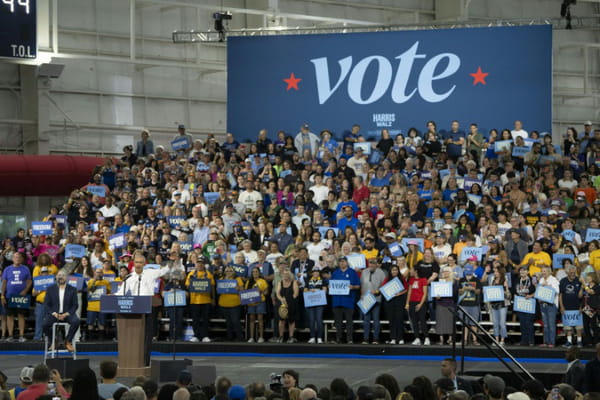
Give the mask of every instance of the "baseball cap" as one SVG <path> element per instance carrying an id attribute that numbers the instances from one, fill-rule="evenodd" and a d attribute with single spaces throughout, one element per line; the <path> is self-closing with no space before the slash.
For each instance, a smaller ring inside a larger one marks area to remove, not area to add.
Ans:
<path id="1" fill-rule="evenodd" d="M 548 213 L 548 215 L 556 215 L 559 213 L 555 210 L 549 210 Z"/>
<path id="2" fill-rule="evenodd" d="M 585 192 L 583 191 L 579 191 L 576 193 L 577 197 L 585 197 Z"/>
<path id="3" fill-rule="evenodd" d="M 486 375 L 485 375 L 483 380 L 485 385 L 490 389 L 490 391 L 498 393 L 502 393 L 506 386 L 504 381 L 500 378 L 499 377 L 488 374 Z"/>
<path id="4" fill-rule="evenodd" d="M 507 400 L 530 400 L 530 397 L 526 394 L 523 392 L 514 392 L 508 395 L 507 396 Z"/>
<path id="5" fill-rule="evenodd" d="M 22 368 L 19 378 L 24 383 L 32 383 L 33 381 L 33 376 L 34 368 L 30 366 L 25 366 L 27 367 Z"/>
<path id="6" fill-rule="evenodd" d="M 449 229 L 451 230 L 452 228 L 452 226 L 448 224 L 444 224 L 446 225 L 443 225 L 442 229 L 444 230 Z"/>
<path id="7" fill-rule="evenodd" d="M 584 126 L 591 126 L 592 124 L 592 122 L 588 120 L 588 122 L 587 120 L 584 124 Z"/>
<path id="8" fill-rule="evenodd" d="M 245 162 L 251 162 L 253 161 L 249 158 L 247 158 L 246 157 Z"/>
<path id="9" fill-rule="evenodd" d="M 394 233 L 390 232 L 389 232 L 384 235 L 385 238 L 396 239 L 396 237 Z"/>
<path id="10" fill-rule="evenodd" d="M 181 196 L 181 192 L 177 191 L 175 191 L 174 194 L 174 196 Z"/>
<path id="11" fill-rule="evenodd" d="M 338 258 L 338 261 L 343 261 L 341 260 L 347 261 L 347 257 L 343 256 L 342 256 Z"/>
<path id="12" fill-rule="evenodd" d="M 551 206 L 560 206 L 561 204 L 562 203 L 558 200 L 554 200 L 551 202 Z"/>
<path id="13" fill-rule="evenodd" d="M 228 395 L 229 399 L 239 400 L 243 400 L 246 396 L 246 392 L 243 386 L 239 385 L 234 385 L 232 386 L 231 386 L 228 392 Z"/>
<path id="14" fill-rule="evenodd" d="M 309 129 L 309 125 L 306 123 L 305 123 L 300 127 L 303 129 Z"/>
<path id="15" fill-rule="evenodd" d="M 179 126 L 178 124 L 178 129 L 185 129 L 185 125 L 181 124 Z"/>
<path id="16" fill-rule="evenodd" d="M 463 270 L 464 271 L 464 275 L 473 275 L 474 273 L 474 269 L 472 265 L 466 265 Z"/>
<path id="17" fill-rule="evenodd" d="M 478 261 L 478 260 L 477 256 L 473 255 L 469 257 L 468 260 L 469 261 Z"/>
<path id="18" fill-rule="evenodd" d="M 132 257 L 132 255 L 128 252 L 125 253 L 118 258 L 121 260 L 126 257 Z"/>

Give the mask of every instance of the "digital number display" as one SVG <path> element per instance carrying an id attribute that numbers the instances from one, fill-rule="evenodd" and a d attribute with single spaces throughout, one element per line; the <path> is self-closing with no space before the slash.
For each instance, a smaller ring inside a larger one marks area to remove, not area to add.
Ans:
<path id="1" fill-rule="evenodd" d="M 37 54 L 37 29 L 36 0 L 0 0 L 0 57 L 9 58 L 32 59 L 36 58 Z"/>

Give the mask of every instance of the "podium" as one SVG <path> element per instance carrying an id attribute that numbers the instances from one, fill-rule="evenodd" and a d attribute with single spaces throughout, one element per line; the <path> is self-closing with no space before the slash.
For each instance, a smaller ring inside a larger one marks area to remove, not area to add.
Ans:
<path id="1" fill-rule="evenodd" d="M 146 314 L 151 313 L 152 307 L 152 296 L 125 296 L 103 295 L 100 300 L 101 304 L 101 311 L 107 313 L 116 314 L 117 321 L 118 341 L 118 376 L 123 377 L 133 377 L 141 375 L 150 376 L 150 366 L 144 363 L 146 351 L 151 351 L 145 347 L 146 327 Z"/>

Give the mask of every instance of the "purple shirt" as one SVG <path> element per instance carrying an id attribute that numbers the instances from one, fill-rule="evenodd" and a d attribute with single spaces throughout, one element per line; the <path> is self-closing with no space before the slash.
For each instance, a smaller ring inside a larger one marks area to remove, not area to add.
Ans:
<path id="1" fill-rule="evenodd" d="M 2 274 L 2 280 L 6 282 L 6 297 L 17 296 L 27 287 L 27 281 L 32 279 L 31 274 L 29 268 L 23 265 L 17 266 L 12 265 L 6 268 L 5 268 Z"/>

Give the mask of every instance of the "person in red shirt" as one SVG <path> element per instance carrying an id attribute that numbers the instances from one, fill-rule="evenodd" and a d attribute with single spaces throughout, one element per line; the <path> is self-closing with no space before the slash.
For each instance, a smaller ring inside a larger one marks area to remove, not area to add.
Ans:
<path id="1" fill-rule="evenodd" d="M 411 324 L 415 333 L 415 340 L 411 343 L 414 345 L 422 345 L 420 344 L 430 345 L 430 340 L 427 334 L 428 331 L 426 318 L 427 308 L 425 305 L 427 301 L 428 283 L 428 279 L 419 277 L 417 270 L 413 269 L 411 272 L 411 277 L 408 284 L 409 287 L 406 304 L 405 308 L 408 310 Z"/>
<path id="2" fill-rule="evenodd" d="M 63 389 L 60 373 L 55 369 L 51 371 L 45 364 L 38 364 L 34 369 L 32 378 L 33 384 L 18 395 L 16 400 L 35 400 L 40 396 L 49 394 L 59 396 L 63 399 L 66 399 L 70 397 L 68 393 Z M 49 387 L 49 383 L 50 381 L 54 382 L 54 387 Z"/>
<path id="3" fill-rule="evenodd" d="M 594 202 L 597 198 L 597 193 L 595 188 L 591 187 L 589 177 L 587 174 L 582 174 L 580 177 L 580 183 L 579 187 L 574 190 L 574 195 L 575 193 L 574 199 L 581 195 L 580 192 L 583 192 L 585 197 L 588 204 L 594 204 Z"/>
<path id="4" fill-rule="evenodd" d="M 354 179 L 354 188 L 353 192 L 352 199 L 356 204 L 360 204 L 363 199 L 369 200 L 370 192 L 368 187 L 363 184 L 363 176 L 355 176 Z"/>

